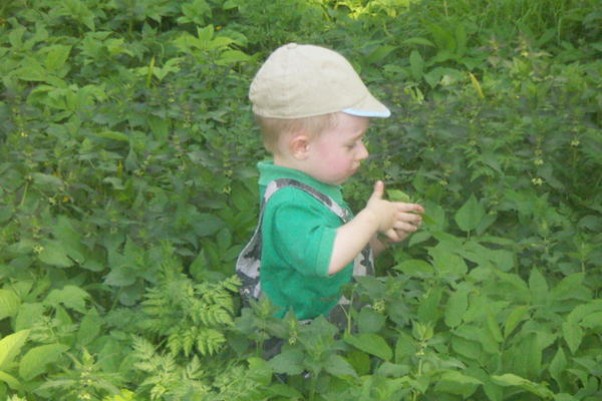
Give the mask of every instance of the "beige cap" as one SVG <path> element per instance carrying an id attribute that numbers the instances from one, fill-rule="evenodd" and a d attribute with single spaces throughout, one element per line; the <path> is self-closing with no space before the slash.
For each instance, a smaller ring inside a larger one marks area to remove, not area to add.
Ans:
<path id="1" fill-rule="evenodd" d="M 370 93 L 350 63 L 339 53 L 319 46 L 290 43 L 276 49 L 268 58 L 259 70 L 251 83 L 249 94 L 255 114 L 266 117 L 287 119 L 309 117 L 342 111 L 348 114 L 364 117 L 390 117 L 390 111 Z"/>

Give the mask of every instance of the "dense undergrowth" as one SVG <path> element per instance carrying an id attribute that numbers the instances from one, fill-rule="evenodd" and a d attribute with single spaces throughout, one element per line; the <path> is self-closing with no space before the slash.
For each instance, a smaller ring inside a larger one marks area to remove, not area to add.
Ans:
<path id="1" fill-rule="evenodd" d="M 379 0 L 318 1 L 199 0 L 17 0 L 0 4 L 0 400 L 388 400 L 593 401 L 602 398 L 602 9 L 598 0 L 487 1 Z M 349 330 L 342 334 L 323 319 L 301 326 L 293 319 L 275 320 L 267 302 L 241 310 L 233 270 L 235 256 L 249 237 L 257 217 L 256 162 L 264 156 L 246 97 L 247 86 L 260 63 L 272 49 L 287 41 L 322 44 L 337 49 L 352 60 L 373 91 L 393 109 L 392 118 L 374 123 L 369 134 L 370 161 L 344 189 L 351 202 L 360 208 L 376 179 L 403 190 L 427 207 L 427 227 L 379 260 L 379 276 L 360 280 L 346 290 L 366 306 L 349 314 Z M 286 341 L 282 353 L 267 362 L 260 356 L 263 343 L 273 335 Z"/>

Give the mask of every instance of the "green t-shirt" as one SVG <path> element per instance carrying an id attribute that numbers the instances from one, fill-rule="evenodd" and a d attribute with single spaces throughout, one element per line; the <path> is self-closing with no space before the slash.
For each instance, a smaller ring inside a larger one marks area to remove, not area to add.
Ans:
<path id="1" fill-rule="evenodd" d="M 301 189 L 293 187 L 284 187 L 276 192 L 270 199 L 264 209 L 262 225 L 262 247 L 260 280 L 262 290 L 274 305 L 280 308 L 277 316 L 282 317 L 291 308 L 298 319 L 310 319 L 322 315 L 327 315 L 340 299 L 342 286 L 350 282 L 353 272 L 353 262 L 334 275 L 328 275 L 328 269 L 337 228 L 343 224 L 342 220 L 326 206 L 314 197 Z M 260 162 L 258 166 L 260 174 L 259 183 L 261 200 L 267 186 L 271 181 L 282 178 L 294 179 L 310 186 L 322 193 L 329 196 L 340 205 L 349 209 L 343 199 L 340 187 L 322 183 L 299 171 L 274 165 L 272 162 Z"/>

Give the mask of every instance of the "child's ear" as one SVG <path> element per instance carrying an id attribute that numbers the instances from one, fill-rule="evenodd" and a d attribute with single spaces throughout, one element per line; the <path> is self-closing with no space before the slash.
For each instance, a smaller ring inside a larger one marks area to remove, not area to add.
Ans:
<path id="1" fill-rule="evenodd" d="M 297 159 L 302 160 L 306 158 L 308 154 L 310 143 L 310 139 L 307 135 L 303 134 L 296 134 L 292 139 L 290 143 L 290 150 L 293 157 Z"/>

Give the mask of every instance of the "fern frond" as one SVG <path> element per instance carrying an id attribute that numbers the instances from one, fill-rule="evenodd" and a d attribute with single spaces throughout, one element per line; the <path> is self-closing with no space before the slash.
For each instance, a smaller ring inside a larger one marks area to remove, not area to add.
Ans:
<path id="1" fill-rule="evenodd" d="M 229 326 L 233 324 L 233 319 L 232 315 L 229 310 L 225 309 L 220 305 L 206 305 L 197 311 L 198 315 L 198 318 L 203 325 L 210 327 L 225 326 Z"/>
<path id="2" fill-rule="evenodd" d="M 133 346 L 136 356 L 138 360 L 147 361 L 151 360 L 155 354 L 156 350 L 154 345 L 150 342 L 144 338 L 135 336 L 133 339 Z"/>
<path id="3" fill-rule="evenodd" d="M 212 355 L 218 352 L 226 341 L 225 336 L 220 332 L 216 330 L 212 329 L 205 329 L 201 331 L 197 337 L 197 349 L 203 356 Z"/>

